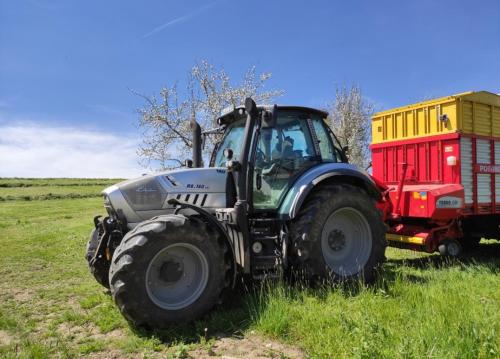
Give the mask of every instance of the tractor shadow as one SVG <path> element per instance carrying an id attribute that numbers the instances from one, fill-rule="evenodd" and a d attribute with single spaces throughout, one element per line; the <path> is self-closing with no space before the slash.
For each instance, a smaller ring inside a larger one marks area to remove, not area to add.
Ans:
<path id="1" fill-rule="evenodd" d="M 483 241 L 475 248 L 465 250 L 463 255 L 458 258 L 454 258 L 444 257 L 438 254 L 434 254 L 429 256 L 416 258 L 390 259 L 386 265 L 390 267 L 392 266 L 396 268 L 402 266 L 418 269 L 444 269 L 456 266 L 469 267 L 480 265 L 489 269 L 493 274 L 500 273 L 500 242 Z"/>
<path id="2" fill-rule="evenodd" d="M 225 338 L 243 338 L 245 333 L 259 315 L 260 312 L 265 310 L 266 304 L 259 300 L 256 285 L 249 283 L 238 283 L 233 291 L 228 293 L 223 303 L 216 306 L 211 312 L 201 319 L 194 322 L 184 323 L 180 323 L 169 328 L 160 330 L 155 330 L 130 326 L 130 329 L 138 336 L 146 339 L 155 338 L 159 339 L 163 344 L 170 345 L 181 343 L 188 345 L 209 343 L 214 340 Z"/>
<path id="3" fill-rule="evenodd" d="M 153 330 L 131 327 L 132 331 L 138 336 L 147 339 L 155 338 L 168 345 L 174 345 L 179 343 L 190 344 L 206 344 L 222 338 L 243 338 L 244 334 L 250 329 L 269 308 L 269 298 L 279 296 L 287 302 L 292 302 L 303 295 L 311 296 L 319 300 L 330 300 L 330 295 L 333 291 L 345 298 L 352 298 L 368 291 L 376 295 L 389 296 L 398 282 L 405 282 L 415 285 L 424 285 L 433 279 L 426 275 L 425 270 L 438 270 L 458 266 L 464 268 L 471 266 L 481 265 L 495 274 L 500 273 L 500 243 L 493 243 L 489 242 L 480 244 L 478 248 L 468 251 L 466 255 L 458 259 L 452 259 L 436 255 L 414 258 L 388 259 L 379 270 L 378 278 L 374 283 L 365 284 L 360 281 L 336 283 L 328 281 L 316 282 L 306 282 L 300 279 L 290 280 L 273 280 L 262 282 L 240 281 L 234 290 L 229 293 L 223 304 L 219 305 L 203 318 L 192 323 L 182 323 L 163 330 Z M 424 270 L 424 272 L 409 273 L 404 267 Z"/>
<path id="4" fill-rule="evenodd" d="M 321 301 L 328 301 L 331 293 L 335 292 L 346 298 L 355 297 L 368 290 L 376 294 L 382 290 L 389 292 L 392 285 L 397 279 L 396 271 L 384 267 L 380 274 L 383 280 L 370 284 L 366 284 L 359 281 L 343 282 L 339 283 L 326 280 L 313 282 L 304 280 L 300 278 L 291 280 L 267 280 L 263 282 L 246 280 L 240 282 L 228 296 L 223 303 L 217 306 L 203 318 L 194 322 L 177 324 L 167 329 L 157 330 L 129 326 L 136 336 L 146 339 L 156 338 L 166 345 L 175 345 L 181 343 L 186 345 L 193 344 L 208 344 L 216 340 L 227 338 L 233 338 L 242 339 L 248 331 L 269 309 L 269 303 L 274 299 L 278 298 L 290 303 L 305 295 Z M 425 283 L 427 279 L 407 274 L 404 279 L 416 283 Z"/>
<path id="5" fill-rule="evenodd" d="M 324 283 L 306 283 L 300 280 L 293 280 L 275 279 L 260 281 L 254 281 L 247 279 L 241 279 L 237 284 L 234 290 L 230 292 L 222 304 L 217 306 L 203 318 L 194 322 L 177 324 L 167 329 L 157 330 L 145 328 L 130 327 L 134 334 L 145 339 L 157 338 L 165 345 L 175 345 L 181 343 L 186 345 L 193 344 L 210 345 L 213 341 L 228 338 L 243 339 L 253 325 L 264 315 L 269 311 L 269 304 L 275 297 L 290 303 L 304 293 L 322 300 L 327 298 L 327 292 L 334 290 L 340 290 L 348 296 L 356 295 L 361 290 L 357 285 L 336 283 L 333 288 Z"/>
<path id="6" fill-rule="evenodd" d="M 247 281 L 240 282 L 232 292 L 230 292 L 224 303 L 219 305 L 203 318 L 194 322 L 177 324 L 167 329 L 159 330 L 152 330 L 144 328 L 129 327 L 136 335 L 145 339 L 156 338 L 166 345 L 175 345 L 181 343 L 186 345 L 193 344 L 209 344 L 216 340 L 227 338 L 233 338 L 242 339 L 251 327 L 258 323 L 261 317 L 269 314 L 269 303 L 276 300 L 292 303 L 306 296 L 325 302 L 331 300 L 330 293 L 335 292 L 345 298 L 353 298 L 368 290 L 373 293 L 389 292 L 392 285 L 397 279 L 396 271 L 384 269 L 381 275 L 384 279 L 371 284 L 365 284 L 360 281 L 342 282 L 321 281 L 311 282 L 300 279 L 288 280 L 268 280 L 263 282 Z M 427 282 L 425 278 L 410 275 L 406 275 L 405 280 L 421 284 Z"/>

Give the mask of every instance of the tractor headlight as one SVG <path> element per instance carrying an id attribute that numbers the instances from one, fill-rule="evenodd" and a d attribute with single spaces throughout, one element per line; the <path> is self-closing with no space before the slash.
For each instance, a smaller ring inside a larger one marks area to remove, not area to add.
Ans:
<path id="1" fill-rule="evenodd" d="M 112 217 L 114 213 L 113 206 L 112 208 L 111 202 L 108 196 L 106 195 L 104 195 L 104 206 L 106 211 L 110 217 Z"/>

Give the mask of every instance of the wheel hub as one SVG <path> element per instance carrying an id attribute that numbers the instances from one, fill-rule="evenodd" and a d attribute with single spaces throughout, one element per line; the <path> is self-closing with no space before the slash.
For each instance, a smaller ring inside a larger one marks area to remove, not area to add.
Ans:
<path id="1" fill-rule="evenodd" d="M 358 274 L 362 271 L 370 256 L 372 245 L 372 238 L 370 225 L 361 211 L 351 207 L 342 207 L 333 212 L 326 220 L 324 224 L 321 236 L 321 248 L 324 260 L 330 271 L 339 276 L 346 277 Z"/>
<path id="2" fill-rule="evenodd" d="M 338 251 L 342 250 L 345 246 L 346 242 L 346 238 L 344 234 L 341 230 L 335 229 L 329 233 L 328 240 L 328 244 L 330 248 L 334 251 Z"/>
<path id="3" fill-rule="evenodd" d="M 449 255 L 454 256 L 458 256 L 458 255 L 460 252 L 460 248 L 458 244 L 459 243 L 453 242 L 455 241 L 450 241 L 447 248 Z"/>
<path id="4" fill-rule="evenodd" d="M 159 276 L 161 280 L 162 280 L 168 284 L 172 284 L 178 281 L 182 276 L 184 271 L 183 269 L 183 265 L 182 261 L 178 261 L 173 259 L 170 259 L 161 265 Z"/>
<path id="5" fill-rule="evenodd" d="M 205 289 L 209 276 L 209 266 L 207 258 L 203 252 L 193 244 L 181 242 L 172 244 L 158 251 L 155 256 L 151 259 L 146 272 L 145 285 L 149 298 L 158 306 L 164 309 L 171 310 L 176 310 L 184 308 L 190 305 L 197 300 Z"/>

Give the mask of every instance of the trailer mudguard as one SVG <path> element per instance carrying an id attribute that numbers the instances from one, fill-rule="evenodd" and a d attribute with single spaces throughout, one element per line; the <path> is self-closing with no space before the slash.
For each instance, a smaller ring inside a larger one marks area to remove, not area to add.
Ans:
<path id="1" fill-rule="evenodd" d="M 381 194 L 376 185 L 369 174 L 353 165 L 346 163 L 324 163 L 308 170 L 297 179 L 287 193 L 278 210 L 278 217 L 283 220 L 291 220 L 296 216 L 308 194 L 314 187 L 326 181 L 336 180 L 343 183 L 349 183 L 361 186 L 370 196 L 377 200 L 381 199 Z"/>

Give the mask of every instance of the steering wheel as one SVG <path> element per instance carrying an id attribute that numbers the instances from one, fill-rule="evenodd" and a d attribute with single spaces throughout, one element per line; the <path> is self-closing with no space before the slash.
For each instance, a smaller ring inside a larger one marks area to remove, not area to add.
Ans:
<path id="1" fill-rule="evenodd" d="M 261 172 L 263 176 L 267 176 L 276 175 L 280 169 L 284 170 L 290 173 L 294 171 L 294 169 L 292 168 L 287 167 L 283 165 L 283 162 L 289 162 L 294 160 L 292 159 L 286 161 L 282 158 L 276 160 L 271 162 L 271 166 L 268 167 L 264 169 L 263 168 Z"/>

